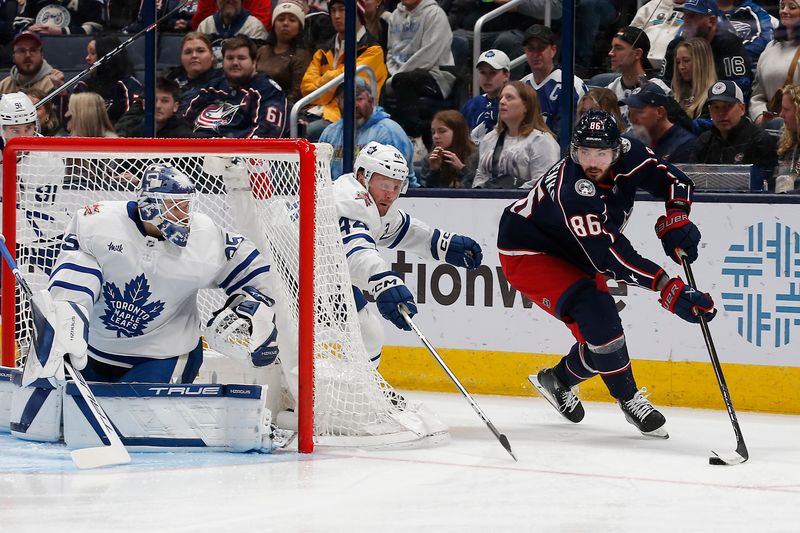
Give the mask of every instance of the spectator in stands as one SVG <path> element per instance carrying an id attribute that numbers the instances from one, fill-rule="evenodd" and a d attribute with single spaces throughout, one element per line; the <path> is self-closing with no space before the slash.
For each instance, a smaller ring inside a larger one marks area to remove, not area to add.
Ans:
<path id="1" fill-rule="evenodd" d="M 725 80 L 716 82 L 709 90 L 707 99 L 713 127 L 700 135 L 695 150 L 695 159 L 697 163 L 712 164 L 731 164 L 752 165 L 751 176 L 761 180 L 771 177 L 777 164 L 776 139 L 757 126 L 747 117 L 741 88 L 732 81 Z"/>
<path id="2" fill-rule="evenodd" d="M 197 31 L 208 35 L 216 52 L 217 46 L 221 46 L 221 42 L 226 39 L 238 35 L 244 35 L 256 40 L 267 40 L 267 31 L 264 24 L 247 10 L 242 8 L 242 0 L 217 0 L 217 11 L 200 22 Z"/>
<path id="3" fill-rule="evenodd" d="M 60 127 L 60 123 L 54 109 L 53 99 L 43 105 L 36 108 L 38 118 L 40 126 L 40 132 L 42 136 L 54 136 Z M 30 99 L 34 106 L 47 96 L 44 92 L 38 89 L 32 88 L 23 91 Z"/>
<path id="4" fill-rule="evenodd" d="M 126 49 L 122 50 L 109 57 L 86 78 L 75 85 L 74 93 L 87 92 L 95 92 L 104 98 L 110 119 L 113 123 L 129 110 L 135 101 L 142 97 L 143 87 L 133 74 L 133 67 L 130 61 Z M 99 35 L 88 43 L 86 61 L 90 66 L 104 57 L 121 44 L 118 37 L 110 35 Z"/>
<path id="5" fill-rule="evenodd" d="M 665 93 L 669 93 L 669 88 L 658 78 L 648 79 L 646 71 L 649 66 L 648 54 L 650 46 L 649 39 L 643 30 L 631 26 L 620 29 L 612 38 L 611 49 L 608 54 L 612 70 L 622 74 L 606 87 L 614 92 L 619 102 L 639 90 L 642 85 L 648 83 L 654 83 L 659 85 L 663 88 Z M 623 116 L 627 119 L 628 111 L 624 106 L 620 108 Z"/>
<path id="6" fill-rule="evenodd" d="M 258 48 L 256 66 L 257 71 L 265 73 L 282 87 L 287 95 L 287 104 L 290 108 L 301 96 L 301 83 L 311 58 L 310 54 L 304 43 L 302 30 L 305 18 L 305 14 L 301 6 L 296 2 L 289 0 L 282 0 L 273 11 L 273 24 L 265 45 Z"/>
<path id="7" fill-rule="evenodd" d="M 357 5 L 362 18 L 364 26 L 368 33 L 377 39 L 383 50 L 385 55 L 388 48 L 388 32 L 390 13 L 385 11 L 385 4 L 384 0 L 357 0 Z"/>
<path id="8" fill-rule="evenodd" d="M 244 9 L 261 22 L 266 32 L 271 29 L 271 10 L 272 4 L 270 1 L 258 0 L 244 0 L 240 3 Z M 198 31 L 202 31 L 198 26 L 209 17 L 215 15 L 219 8 L 219 0 L 197 0 L 197 7 L 191 21 L 191 28 Z"/>
<path id="9" fill-rule="evenodd" d="M 178 114 L 179 100 L 181 92 L 176 81 L 159 76 L 156 81 L 155 106 L 154 110 L 155 120 L 155 136 L 161 138 L 188 138 L 195 137 L 192 126 L 183 117 Z M 132 109 L 123 115 L 116 123 L 116 131 L 122 137 L 144 137 L 144 112 L 143 101 L 135 103 Z"/>
<path id="10" fill-rule="evenodd" d="M 789 85 L 783 88 L 782 97 L 782 106 L 780 115 L 783 119 L 783 125 L 777 151 L 778 157 L 778 165 L 775 182 L 774 192 L 781 193 L 791 192 L 796 193 L 800 192 L 800 155 L 798 151 L 800 144 L 800 132 L 798 128 L 800 121 L 800 85 Z"/>
<path id="11" fill-rule="evenodd" d="M 625 132 L 629 127 L 622 115 L 620 109 L 619 102 L 615 93 L 608 88 L 600 87 L 592 87 L 581 98 L 578 103 L 576 110 L 576 122 L 583 114 L 592 109 L 598 109 L 608 112 L 614 117 L 621 132 Z"/>
<path id="12" fill-rule="evenodd" d="M 638 27 L 647 33 L 651 46 L 648 58 L 655 69 L 661 69 L 665 60 L 667 47 L 674 40 L 683 24 L 683 12 L 675 10 L 676 4 L 671 0 L 650 0 L 639 8 L 630 26 Z"/>
<path id="13" fill-rule="evenodd" d="M 479 83 L 483 94 L 471 98 L 462 106 L 461 111 L 471 132 L 473 142 L 479 143 L 483 136 L 494 128 L 497 122 L 497 115 L 500 92 L 509 80 L 510 76 L 510 61 L 507 55 L 500 50 L 490 49 L 480 55 L 475 66 L 479 73 Z"/>
<path id="14" fill-rule="evenodd" d="M 388 40 L 388 50 L 386 64 L 390 77 L 387 83 L 387 106 L 410 137 L 428 136 L 430 132 L 429 119 L 431 109 L 420 102 L 420 98 L 441 102 L 449 97 L 456 79 L 452 73 L 444 71 L 440 67 L 454 65 L 451 49 L 452 33 L 445 13 L 435 0 L 402 0 L 390 17 Z"/>
<path id="15" fill-rule="evenodd" d="M 184 0 L 161 0 L 156 3 L 156 19 L 160 18 L 180 6 L 177 11 L 162 21 L 158 26 L 159 31 L 168 32 L 187 32 L 191 30 L 191 25 L 192 17 L 196 14 L 197 5 L 197 1 L 184 2 Z M 133 34 L 138 32 L 145 28 L 144 17 L 144 10 L 145 4 L 142 0 L 138 13 L 137 18 L 135 22 L 125 27 L 125 33 Z"/>
<path id="16" fill-rule="evenodd" d="M 510 81 L 501 92 L 497 127 L 482 139 L 479 146 L 479 160 L 472 186 L 476 188 L 513 188 L 528 187 L 556 162 L 560 159 L 560 149 L 555 137 L 546 124 L 541 113 L 537 93 L 527 84 L 520 81 Z"/>
<path id="17" fill-rule="evenodd" d="M 468 126 L 462 114 L 454 110 L 444 110 L 439 112 L 432 118 L 431 127 L 433 149 L 430 154 L 423 162 L 420 178 L 421 185 L 425 187 L 452 188 L 471 188 L 478 162 L 478 150 L 470 138 Z"/>
<path id="18" fill-rule="evenodd" d="M 541 112 L 550 131 L 558 133 L 560 125 L 560 107 L 559 103 L 561 92 L 562 73 L 560 68 L 556 68 L 555 61 L 558 51 L 557 45 L 558 39 L 551 29 L 542 25 L 536 24 L 525 30 L 524 43 L 526 57 L 531 73 L 520 80 L 532 86 L 537 93 L 538 103 L 541 107 Z M 580 98 L 587 90 L 583 81 L 576 76 L 574 80 L 573 98 L 576 105 Z"/>
<path id="19" fill-rule="evenodd" d="M 331 19 L 336 35 L 315 51 L 301 84 L 301 91 L 304 97 L 344 72 L 344 48 L 345 0 L 330 0 L 328 4 Z M 368 65 L 376 75 L 378 86 L 377 100 L 380 100 L 380 93 L 387 78 L 387 72 L 382 49 L 375 38 L 366 32 L 357 16 L 356 21 L 356 65 Z M 341 118 L 335 95 L 335 89 L 332 89 L 311 102 L 315 106 L 322 106 L 322 108 L 312 108 L 309 112 L 309 124 L 305 135 L 309 140 L 316 141 L 324 128 L 329 124 Z M 366 79 L 366 75 L 361 75 Z"/>
<path id="20" fill-rule="evenodd" d="M 675 99 L 691 119 L 696 119 L 707 115 L 705 108 L 708 90 L 717 80 L 711 48 L 706 40 L 698 37 L 681 41 L 675 48 L 675 66 L 671 86 Z"/>
<path id="21" fill-rule="evenodd" d="M 71 137 L 118 137 L 107 112 L 104 99 L 99 94 L 91 92 L 85 92 L 70 95 L 66 116 L 65 128 Z"/>
<path id="22" fill-rule="evenodd" d="M 371 141 L 375 141 L 393 146 L 401 152 L 408 163 L 409 169 L 409 186 L 414 187 L 419 186 L 413 165 L 413 146 L 403 130 L 380 106 L 376 106 L 369 83 L 357 76 L 356 80 L 355 101 L 356 135 L 356 152 Z M 342 168 L 343 140 L 343 122 L 341 118 L 335 122 L 327 126 L 321 135 L 319 141 L 331 144 L 334 148 L 334 152 L 331 162 L 331 173 L 333 180 L 352 170 Z M 344 85 L 338 85 L 335 98 L 342 114 L 344 107 Z"/>
<path id="23" fill-rule="evenodd" d="M 800 0 L 780 0 L 780 25 L 775 31 L 774 40 L 767 45 L 758 64 L 750 104 L 749 116 L 757 125 L 761 125 L 763 121 L 775 118 L 781 111 L 781 95 L 775 96 L 785 84 L 797 84 L 800 80 L 800 69 L 797 64 L 800 59 Z"/>
<path id="24" fill-rule="evenodd" d="M 13 58 L 14 65 L 11 69 L 9 75 L 0 82 L 0 95 L 35 88 L 47 94 L 64 84 L 64 74 L 59 70 L 55 69 L 45 60 L 41 40 L 35 33 L 24 32 L 17 35 L 12 42 Z"/>
<path id="25" fill-rule="evenodd" d="M 253 40 L 243 34 L 225 40 L 222 45 L 224 77 L 218 79 L 207 87 L 202 88 L 190 104 L 186 112 L 186 119 L 193 121 L 196 134 L 203 137 L 262 138 L 274 138 L 283 136 L 285 132 L 287 111 L 285 94 L 278 85 L 265 74 L 256 72 L 255 63 L 257 49 Z"/>
<path id="26" fill-rule="evenodd" d="M 37 33 L 53 35 L 87 34 L 94 34 L 102 31 L 105 17 L 105 4 L 96 0 L 72 0 L 68 1 L 48 0 L 27 0 L 19 1 L 20 11 L 14 22 L 15 30 L 19 32 L 25 30 Z"/>
<path id="27" fill-rule="evenodd" d="M 179 109 L 179 114 L 184 115 L 190 103 L 202 88 L 212 85 L 222 77 L 222 70 L 215 68 L 216 61 L 210 41 L 206 35 L 200 32 L 188 32 L 183 39 L 181 46 L 181 66 L 170 71 L 166 77 L 177 82 L 181 90 Z"/>
<path id="28" fill-rule="evenodd" d="M 687 0 L 681 5 L 677 5 L 675 9 L 684 13 L 682 35 L 671 42 L 667 49 L 665 63 L 660 77 L 668 83 L 672 78 L 675 53 L 675 48 L 680 41 L 694 37 L 704 38 L 709 44 L 713 54 L 716 73 L 719 80 L 732 80 L 741 88 L 745 98 L 749 98 L 752 80 L 751 63 L 739 37 L 729 31 L 725 31 L 718 27 L 717 15 L 719 11 L 714 0 Z"/>
<path id="29" fill-rule="evenodd" d="M 668 116 L 668 110 L 671 98 L 663 89 L 660 84 L 644 84 L 640 91 L 629 96 L 622 101 L 629 109 L 629 114 L 633 135 L 650 147 L 659 158 L 673 163 L 691 163 L 693 159 L 693 150 L 697 137 L 676 124 L 672 123 Z"/>
<path id="30" fill-rule="evenodd" d="M 718 16 L 731 24 L 734 31 L 741 41 L 754 68 L 759 63 L 759 58 L 767 45 L 773 38 L 773 29 L 772 18 L 766 10 L 753 0 L 715 0 L 720 11 Z"/>

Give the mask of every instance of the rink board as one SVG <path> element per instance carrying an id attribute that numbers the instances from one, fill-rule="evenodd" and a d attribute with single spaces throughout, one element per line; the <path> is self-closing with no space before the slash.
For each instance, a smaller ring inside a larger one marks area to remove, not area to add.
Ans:
<path id="1" fill-rule="evenodd" d="M 796 203 L 729 203 L 713 201 L 696 201 L 691 215 L 703 234 L 699 260 L 692 265 L 700 289 L 711 293 L 720 311 L 710 326 L 736 408 L 772 412 L 800 413 L 800 286 L 800 220 Z M 474 237 L 483 247 L 485 267 L 475 276 L 450 266 L 435 264 L 397 250 L 384 250 L 385 256 L 404 277 L 419 303 L 418 326 L 471 391 L 491 394 L 534 395 L 526 376 L 556 362 L 574 342 L 567 328 L 510 289 L 500 268 L 496 245 L 496 231 L 501 213 L 513 198 L 438 198 L 410 197 L 401 199 L 403 209 L 434 226 Z M 669 405 L 720 408 L 724 407 L 699 326 L 686 323 L 660 307 L 655 292 L 610 281 L 610 288 L 619 308 L 638 384 L 652 390 L 654 402 Z M 397 387 L 427 390 L 455 390 L 414 334 L 387 326 L 387 336 L 381 370 Z M 657 217 L 664 212 L 663 202 L 639 200 L 624 233 L 641 254 L 662 265 L 670 275 L 682 274 L 682 269 L 666 257 L 653 229 Z M 609 400 L 608 392 L 598 378 L 581 386 L 582 397 L 594 400 Z M 716 198 L 736 199 L 734 195 Z"/>

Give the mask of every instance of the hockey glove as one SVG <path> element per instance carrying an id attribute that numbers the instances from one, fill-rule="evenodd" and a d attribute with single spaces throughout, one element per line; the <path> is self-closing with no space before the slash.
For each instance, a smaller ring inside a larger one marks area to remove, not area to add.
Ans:
<path id="1" fill-rule="evenodd" d="M 712 297 L 707 293 L 703 293 L 685 284 L 681 279 L 676 277 L 669 280 L 665 286 L 661 289 L 661 297 L 659 301 L 663 307 L 686 321 L 694 323 L 699 323 L 701 313 L 707 321 L 711 321 L 715 316 L 717 311 L 714 307 L 714 303 Z"/>
<path id="2" fill-rule="evenodd" d="M 446 232 L 440 232 L 437 228 L 433 233 L 431 241 L 431 252 L 434 258 L 439 260 L 442 255 L 447 263 L 458 267 L 462 267 L 471 270 L 477 268 L 482 263 L 482 251 L 480 245 L 475 241 L 468 237 Z"/>
<path id="3" fill-rule="evenodd" d="M 418 311 L 412 294 L 395 272 L 389 271 L 369 277 L 369 291 L 375 299 L 380 314 L 386 319 L 390 321 L 397 327 L 404 330 L 410 331 L 411 329 L 401 314 L 398 308 L 400 304 L 404 304 L 408 309 L 409 316 L 413 317 Z"/>
<path id="4" fill-rule="evenodd" d="M 690 264 L 698 258 L 698 247 L 701 237 L 700 232 L 696 225 L 689 220 L 689 215 L 681 209 L 669 209 L 666 215 L 659 216 L 655 228 L 656 233 L 661 241 L 666 254 L 672 258 L 676 263 L 681 264 L 682 260 L 680 249 L 685 253 L 685 258 Z"/>

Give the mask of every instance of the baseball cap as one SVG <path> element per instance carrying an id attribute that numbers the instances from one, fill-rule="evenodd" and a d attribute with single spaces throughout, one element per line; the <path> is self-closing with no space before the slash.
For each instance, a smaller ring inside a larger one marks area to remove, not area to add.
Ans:
<path id="1" fill-rule="evenodd" d="M 25 31 L 16 35 L 13 40 L 12 45 L 13 46 L 17 44 L 20 41 L 27 38 L 33 40 L 40 46 L 42 45 L 42 41 L 38 34 L 29 31 Z"/>
<path id="2" fill-rule="evenodd" d="M 643 57 L 647 58 L 651 47 L 650 41 L 647 35 L 642 29 L 633 26 L 629 26 L 619 30 L 614 36 L 615 37 L 629 44 L 635 48 L 639 48 L 643 50 Z"/>
<path id="3" fill-rule="evenodd" d="M 658 106 L 669 107 L 669 102 L 671 97 L 658 85 L 654 83 L 647 83 L 641 86 L 639 91 L 620 101 L 620 105 L 626 105 L 633 108 L 641 108 L 649 105 L 654 106 Z"/>
<path id="4" fill-rule="evenodd" d="M 744 103 L 743 93 L 740 87 L 732 81 L 724 80 L 726 81 L 719 81 L 710 87 L 707 94 L 707 101 L 714 101 L 735 102 Z"/>
<path id="5" fill-rule="evenodd" d="M 356 76 L 355 81 L 355 93 L 358 94 L 362 92 L 366 92 L 372 95 L 371 85 L 367 80 L 360 76 Z M 337 96 L 343 92 L 344 88 L 344 83 L 340 83 L 337 87 L 335 91 L 335 95 Z"/>
<path id="6" fill-rule="evenodd" d="M 531 39 L 536 38 L 550 45 L 557 44 L 557 39 L 555 34 L 549 27 L 538 24 L 534 24 L 525 31 L 522 44 L 525 45 Z"/>
<path id="7" fill-rule="evenodd" d="M 495 49 L 491 49 L 481 53 L 475 66 L 477 68 L 481 63 L 485 63 L 496 70 L 505 70 L 510 71 L 510 59 L 504 52 Z"/>
<path id="8" fill-rule="evenodd" d="M 291 1 L 287 1 L 283 0 L 272 10 L 272 21 L 274 25 L 276 19 L 282 14 L 287 13 L 294 15 L 299 20 L 302 28 L 304 26 L 305 16 L 305 12 L 301 6 L 295 2 Z"/>
<path id="9" fill-rule="evenodd" d="M 717 6 L 715 0 L 687 0 L 682 5 L 677 3 L 674 7 L 674 11 L 685 12 L 691 12 L 706 15 L 716 15 L 720 13 Z"/>

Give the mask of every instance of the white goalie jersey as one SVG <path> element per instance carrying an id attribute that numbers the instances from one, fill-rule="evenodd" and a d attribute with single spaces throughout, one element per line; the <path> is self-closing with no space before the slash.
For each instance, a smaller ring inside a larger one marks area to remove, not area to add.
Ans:
<path id="1" fill-rule="evenodd" d="M 391 270 L 390 264 L 379 255 L 377 247 L 398 248 L 412 252 L 426 259 L 434 259 L 431 249 L 431 242 L 433 231 L 428 225 L 392 205 L 385 216 L 381 217 L 375 204 L 365 187 L 351 173 L 340 176 L 333 184 L 334 195 L 345 252 L 352 281 L 358 288 L 367 289 L 370 276 Z"/>
<path id="2" fill-rule="evenodd" d="M 114 356 L 112 360 L 124 362 L 126 357 L 167 358 L 187 353 L 197 346 L 200 336 L 200 319 L 197 303 L 197 290 L 205 288 L 222 288 L 229 296 L 238 292 L 248 284 L 267 294 L 267 274 L 270 268 L 253 244 L 241 236 L 221 229 L 202 213 L 192 213 L 188 246 L 180 248 L 168 242 L 146 235 L 135 202 L 108 201 L 92 204 L 78 211 L 66 229 L 61 251 L 50 279 L 49 288 L 54 300 L 77 302 L 90 310 L 89 353 L 102 360 L 104 354 Z"/>

